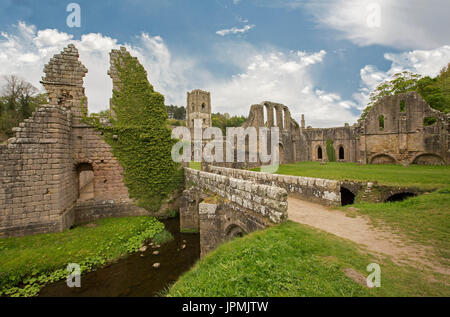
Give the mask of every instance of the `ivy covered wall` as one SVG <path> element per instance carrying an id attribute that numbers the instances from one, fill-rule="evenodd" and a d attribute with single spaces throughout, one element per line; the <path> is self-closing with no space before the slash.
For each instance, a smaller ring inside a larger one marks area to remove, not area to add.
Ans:
<path id="1" fill-rule="evenodd" d="M 139 206 L 151 211 L 157 211 L 161 205 L 162 201 L 183 185 L 183 170 L 179 164 L 174 162 L 171 157 L 171 150 L 176 141 L 171 138 L 171 131 L 167 124 L 168 117 L 164 103 L 164 96 L 154 90 L 147 78 L 147 73 L 141 64 L 125 50 L 114 50 L 111 54 L 111 67 L 110 74 L 114 82 L 113 95 L 111 101 L 111 111 L 113 115 L 110 119 L 111 125 L 101 125 L 99 118 L 91 118 L 97 128 L 103 132 L 104 139 L 112 148 L 113 154 L 124 168 L 124 181 L 129 191 L 130 197 L 136 200 Z"/>

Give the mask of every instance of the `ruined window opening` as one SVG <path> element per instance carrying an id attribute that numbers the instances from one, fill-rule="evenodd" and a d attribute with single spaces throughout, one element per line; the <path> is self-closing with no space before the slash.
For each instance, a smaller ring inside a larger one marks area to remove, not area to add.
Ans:
<path id="1" fill-rule="evenodd" d="M 206 111 L 205 110 L 205 104 L 204 102 L 201 106 L 202 112 Z"/>
<path id="2" fill-rule="evenodd" d="M 273 125 L 274 127 L 278 127 L 278 119 L 276 114 L 276 110 L 274 106 L 272 109 L 273 119 Z"/>
<path id="3" fill-rule="evenodd" d="M 344 160 L 344 149 L 341 145 L 339 148 L 339 160 Z"/>
<path id="4" fill-rule="evenodd" d="M 403 100 L 401 101 L 400 102 L 400 112 L 405 112 L 405 101 Z"/>
<path id="5" fill-rule="evenodd" d="M 318 150 L 317 154 L 319 154 L 317 156 L 320 161 L 323 157 L 322 149 L 319 145 Z"/>
<path id="6" fill-rule="evenodd" d="M 380 131 L 383 131 L 384 129 L 384 117 L 385 116 L 381 115 L 379 117 L 379 127 Z"/>
<path id="7" fill-rule="evenodd" d="M 434 117 L 425 117 L 424 120 L 424 126 L 430 126 L 436 123 L 437 121 L 438 120 Z"/>

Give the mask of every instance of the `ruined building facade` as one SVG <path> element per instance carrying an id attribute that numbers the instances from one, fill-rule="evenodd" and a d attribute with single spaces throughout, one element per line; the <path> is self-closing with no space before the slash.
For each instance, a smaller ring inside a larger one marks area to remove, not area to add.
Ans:
<path id="1" fill-rule="evenodd" d="M 252 106 L 247 120 L 244 124 L 244 128 L 252 127 L 256 128 L 265 127 L 278 127 L 280 135 L 279 140 L 279 157 L 281 164 L 304 161 L 329 161 L 328 153 L 331 146 L 337 162 L 357 162 L 363 164 L 401 164 L 405 165 L 414 164 L 441 165 L 450 163 L 449 142 L 450 116 L 433 109 L 415 91 L 402 94 L 385 97 L 375 104 L 364 119 L 352 126 L 348 126 L 332 128 L 317 128 L 305 127 L 305 120 L 302 114 L 301 126 L 292 118 L 288 107 L 281 104 L 270 102 L 264 102 Z M 246 168 L 260 165 L 259 161 L 255 163 L 247 162 L 239 163 L 235 161 L 234 163 L 213 163 L 221 166 L 239 168 Z M 249 155 L 246 143 L 246 159 Z"/>

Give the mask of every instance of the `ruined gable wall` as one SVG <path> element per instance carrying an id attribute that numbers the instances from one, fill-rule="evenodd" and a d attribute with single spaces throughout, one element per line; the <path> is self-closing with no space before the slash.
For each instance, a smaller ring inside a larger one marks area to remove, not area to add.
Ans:
<path id="1" fill-rule="evenodd" d="M 448 162 L 448 120 L 446 115 L 433 109 L 415 92 L 385 97 L 375 104 L 363 122 L 361 141 L 361 151 L 366 163 L 378 163 L 387 162 L 408 164 L 420 162 L 432 164 Z M 430 126 L 424 126 L 424 120 L 427 116 L 436 118 L 436 123 Z M 384 116 L 384 128 L 380 127 L 379 120 L 380 116 Z M 400 104 L 404 103 L 404 109 Z"/>

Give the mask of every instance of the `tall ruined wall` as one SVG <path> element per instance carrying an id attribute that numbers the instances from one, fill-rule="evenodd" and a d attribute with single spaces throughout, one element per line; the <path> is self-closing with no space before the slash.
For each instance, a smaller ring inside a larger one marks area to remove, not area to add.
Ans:
<path id="1" fill-rule="evenodd" d="M 308 200 L 331 206 L 337 206 L 341 204 L 340 184 L 339 181 L 307 177 L 281 175 L 235 169 L 213 166 L 209 166 L 210 172 L 220 175 L 248 181 L 252 183 L 270 185 L 285 189 L 288 194 L 299 198 Z"/>
<path id="2" fill-rule="evenodd" d="M 60 54 L 56 54 L 44 68 L 43 84 L 49 95 L 49 104 L 40 107 L 31 116 L 13 130 L 16 135 L 5 144 L 0 145 L 0 236 L 13 236 L 45 232 L 61 231 L 80 221 L 89 221 L 106 216 L 147 214 L 144 210 L 137 208 L 129 208 L 131 202 L 128 196 L 128 191 L 123 181 L 123 169 L 111 153 L 111 148 L 94 128 L 83 123 L 83 116 L 87 111 L 87 100 L 84 94 L 83 79 L 88 70 L 78 60 L 78 50 L 72 45 L 68 45 Z M 79 174 L 86 170 L 92 170 L 94 175 L 94 198 L 82 203 L 77 202 L 79 195 Z"/>
<path id="3" fill-rule="evenodd" d="M 279 155 L 280 163 L 284 164 L 302 160 L 306 160 L 304 146 L 306 143 L 305 137 L 301 132 L 299 124 L 292 118 L 288 107 L 281 104 L 265 101 L 260 104 L 252 105 L 249 114 L 247 121 L 243 125 L 244 128 L 255 127 L 259 133 L 259 128 L 264 127 L 270 128 L 275 127 L 279 127 Z M 270 138 L 271 134 L 269 132 L 268 137 L 268 147 L 270 150 Z M 248 143 L 247 145 L 247 153 L 248 151 Z"/>

